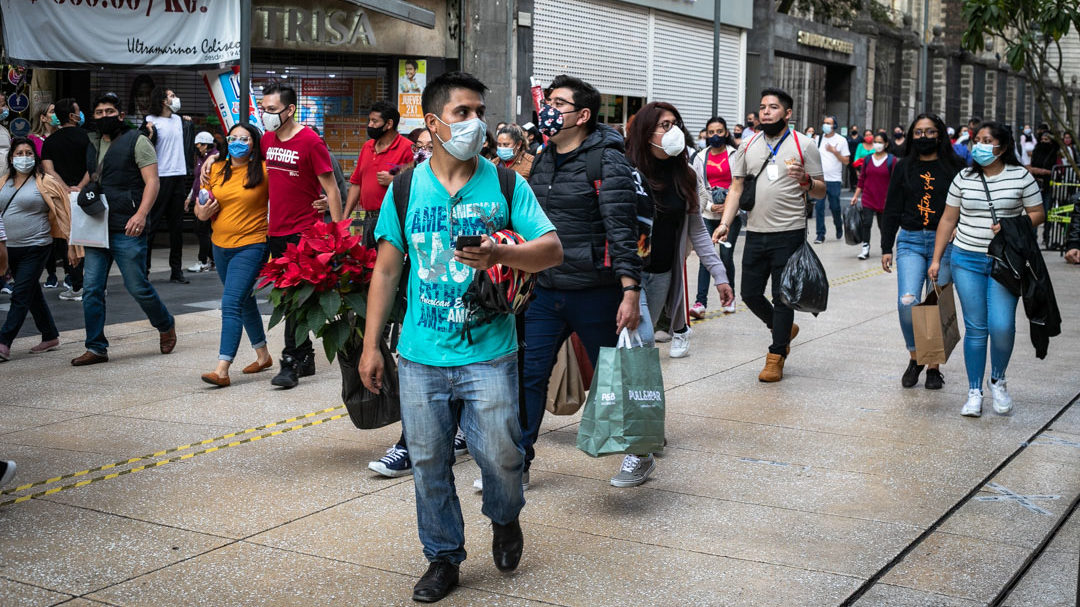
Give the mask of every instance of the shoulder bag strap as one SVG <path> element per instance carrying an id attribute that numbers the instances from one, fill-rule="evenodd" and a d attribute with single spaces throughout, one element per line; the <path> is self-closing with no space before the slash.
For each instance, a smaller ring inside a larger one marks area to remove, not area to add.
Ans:
<path id="1" fill-rule="evenodd" d="M 26 180 L 17 188 L 15 188 L 15 191 L 5 204 L 3 209 L 0 213 L 0 217 L 3 217 L 13 201 L 15 196 L 16 196 L 31 178 L 28 176 Z M 14 177 L 11 182 L 14 186 Z"/>
<path id="2" fill-rule="evenodd" d="M 984 175 L 980 172 L 980 179 L 984 188 L 987 200 L 991 214 L 992 220 L 995 224 L 999 223 L 997 217 L 995 208 L 992 202 L 990 193 L 987 182 Z"/>

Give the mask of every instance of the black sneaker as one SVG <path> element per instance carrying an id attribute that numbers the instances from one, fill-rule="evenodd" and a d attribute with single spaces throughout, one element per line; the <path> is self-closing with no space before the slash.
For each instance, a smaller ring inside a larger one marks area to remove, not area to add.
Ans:
<path id="1" fill-rule="evenodd" d="M 298 363 L 294 358 L 288 355 L 283 355 L 281 361 L 281 369 L 277 375 L 271 381 L 272 385 L 288 389 L 292 388 L 298 385 Z"/>
<path id="2" fill-rule="evenodd" d="M 507 525 L 502 525 L 492 522 L 493 532 L 492 549 L 493 559 L 498 570 L 504 573 L 514 571 L 519 564 L 523 548 L 523 536 L 519 521 L 516 519 Z"/>
<path id="3" fill-rule="evenodd" d="M 170 278 L 170 283 L 183 284 L 188 284 L 191 282 L 187 278 L 182 275 L 184 274 L 173 274 Z"/>
<path id="4" fill-rule="evenodd" d="M 937 369 L 927 369 L 925 383 L 925 388 L 931 390 L 939 390 L 943 388 L 943 374 Z"/>
<path id="5" fill-rule="evenodd" d="M 418 602 L 433 603 L 445 598 L 458 584 L 459 578 L 459 566 L 445 561 L 435 561 L 430 564 L 426 573 L 422 576 L 413 589 L 413 600 Z"/>
<path id="6" fill-rule="evenodd" d="M 913 387 L 918 383 L 919 377 L 925 365 L 918 365 L 915 360 L 911 359 L 909 364 L 902 377 L 902 386 L 905 388 L 909 388 Z"/>
<path id="7" fill-rule="evenodd" d="M 0 487 L 1 487 L 9 483 L 15 475 L 16 465 L 14 461 L 8 460 L 0 460 Z"/>
<path id="8" fill-rule="evenodd" d="M 315 358 L 314 353 L 306 353 L 301 360 L 298 373 L 299 377 L 304 377 L 313 376 L 316 372 Z"/>
<path id="9" fill-rule="evenodd" d="M 813 241 L 815 245 L 816 244 L 823 244 L 824 242 L 824 238 L 819 236 Z"/>

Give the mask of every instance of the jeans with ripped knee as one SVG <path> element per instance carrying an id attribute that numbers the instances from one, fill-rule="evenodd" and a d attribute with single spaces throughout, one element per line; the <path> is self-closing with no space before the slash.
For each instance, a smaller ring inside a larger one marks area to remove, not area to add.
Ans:
<path id="1" fill-rule="evenodd" d="M 912 324 L 912 306 L 921 302 L 923 298 L 924 287 L 928 290 L 933 287 L 929 284 L 927 271 L 933 260 L 936 232 L 931 230 L 911 231 L 900 228 L 895 249 L 895 262 L 898 281 L 898 298 L 897 303 L 900 323 L 908 352 L 915 352 L 914 332 Z M 947 247 L 940 263 L 938 285 L 945 285 L 951 281 L 950 260 L 952 246 L 951 242 Z"/>

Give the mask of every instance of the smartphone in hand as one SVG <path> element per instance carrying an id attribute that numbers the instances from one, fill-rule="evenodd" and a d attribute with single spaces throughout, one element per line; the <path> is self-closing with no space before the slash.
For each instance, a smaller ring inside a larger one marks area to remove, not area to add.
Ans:
<path id="1" fill-rule="evenodd" d="M 461 250 L 465 247 L 480 247 L 483 238 L 479 235 L 459 235 L 456 239 L 455 246 L 456 250 Z"/>

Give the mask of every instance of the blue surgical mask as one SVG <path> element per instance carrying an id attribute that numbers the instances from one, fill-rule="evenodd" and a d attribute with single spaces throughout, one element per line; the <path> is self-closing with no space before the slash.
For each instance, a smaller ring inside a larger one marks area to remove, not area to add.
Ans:
<path id="1" fill-rule="evenodd" d="M 8 117 L 9 113 L 9 112 L 8 108 L 3 109 L 5 110 L 0 111 L 0 121 L 4 120 Z"/>
<path id="2" fill-rule="evenodd" d="M 54 114 L 52 114 L 49 121 L 52 126 L 55 127 L 59 127 L 61 123 L 60 122 L 59 117 Z"/>
<path id="3" fill-rule="evenodd" d="M 486 124 L 478 118 L 474 118 L 451 124 L 445 122 L 436 116 L 437 120 L 450 127 L 452 136 L 447 140 L 443 140 L 436 132 L 434 133 L 445 151 L 459 160 L 464 161 L 470 160 L 478 155 L 484 143 L 486 132 Z"/>
<path id="4" fill-rule="evenodd" d="M 514 148 L 506 147 L 499 147 L 495 150 L 499 158 L 504 161 L 509 161 L 514 157 L 516 153 Z"/>
<path id="5" fill-rule="evenodd" d="M 83 126 L 85 122 L 85 118 L 84 113 L 80 110 L 79 115 L 78 126 Z"/>
<path id="6" fill-rule="evenodd" d="M 233 141 L 228 143 L 228 150 L 230 157 L 237 158 L 245 158 L 250 154 L 251 148 L 250 144 L 242 141 Z"/>
<path id="7" fill-rule="evenodd" d="M 987 143 L 976 143 L 972 149 L 972 156 L 973 160 L 982 166 L 987 166 L 993 163 L 998 157 L 993 153 L 994 145 Z"/>
<path id="8" fill-rule="evenodd" d="M 828 135 L 830 135 L 833 131 L 833 126 L 830 124 L 823 124 L 822 126 L 822 130 L 823 134 Z"/>

